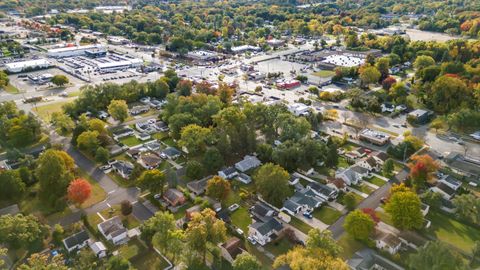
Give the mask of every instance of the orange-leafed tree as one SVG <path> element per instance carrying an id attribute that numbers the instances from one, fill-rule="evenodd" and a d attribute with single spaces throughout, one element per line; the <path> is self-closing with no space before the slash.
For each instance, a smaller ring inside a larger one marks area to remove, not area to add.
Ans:
<path id="1" fill-rule="evenodd" d="M 424 187 L 427 181 L 431 179 L 433 175 L 440 167 L 437 161 L 435 161 L 431 156 L 424 154 L 426 155 L 416 155 L 411 158 L 411 162 L 408 165 L 410 169 L 410 177 L 412 181 L 414 188 L 418 190 L 420 188 Z"/>
<path id="2" fill-rule="evenodd" d="M 90 197 L 92 188 L 91 189 L 91 185 L 87 180 L 79 178 L 72 181 L 69 186 L 67 195 L 69 200 L 79 205 L 83 203 Z"/>

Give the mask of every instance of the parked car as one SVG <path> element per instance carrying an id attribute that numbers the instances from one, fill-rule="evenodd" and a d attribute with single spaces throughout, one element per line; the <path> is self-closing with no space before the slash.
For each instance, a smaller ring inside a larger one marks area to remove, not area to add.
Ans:
<path id="1" fill-rule="evenodd" d="M 249 236 L 248 238 L 247 236 L 247 240 L 253 245 L 256 245 L 257 242 L 256 241 L 253 237 Z"/>
<path id="2" fill-rule="evenodd" d="M 312 212 L 310 211 L 305 211 L 303 214 L 303 216 L 309 219 L 312 219 L 313 217 Z"/>
<path id="3" fill-rule="evenodd" d="M 244 234 L 243 230 L 242 230 L 239 228 L 238 227 L 235 231 L 240 235 L 243 236 Z"/>
<path id="4" fill-rule="evenodd" d="M 239 205 L 237 204 L 233 204 L 227 208 L 230 210 L 228 211 L 233 212 L 239 208 Z"/>

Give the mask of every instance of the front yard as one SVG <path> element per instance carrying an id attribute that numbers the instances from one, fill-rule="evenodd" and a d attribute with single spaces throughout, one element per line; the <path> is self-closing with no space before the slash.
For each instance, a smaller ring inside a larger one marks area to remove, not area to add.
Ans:
<path id="1" fill-rule="evenodd" d="M 127 216 L 122 216 L 120 205 L 112 205 L 112 208 L 108 208 L 101 211 L 100 214 L 107 220 L 113 217 L 118 216 L 122 219 L 123 225 L 128 229 L 132 229 L 137 227 L 141 225 L 140 224 L 138 220 L 131 214 Z"/>
<path id="2" fill-rule="evenodd" d="M 277 257 L 278 256 L 282 255 L 289 251 L 292 247 L 293 249 L 293 244 L 285 237 L 282 238 L 278 240 L 274 241 L 273 241 L 264 246 L 266 250 L 267 250 Z"/>
<path id="3" fill-rule="evenodd" d="M 377 186 L 380 187 L 387 183 L 387 182 L 383 180 L 376 176 L 374 176 L 370 178 L 365 178 L 364 180 Z"/>
<path id="4" fill-rule="evenodd" d="M 317 209 L 313 212 L 313 216 L 321 221 L 326 224 L 329 225 L 333 224 L 336 220 L 342 216 L 341 212 L 328 206 L 324 206 L 319 209 Z"/>
<path id="5" fill-rule="evenodd" d="M 359 203 L 365 199 L 361 196 L 353 192 L 351 192 L 353 195 L 355 199 L 356 205 L 361 204 Z M 337 202 L 343 205 L 345 205 L 345 203 L 344 199 L 345 193 L 341 193 L 337 198 Z"/>
<path id="6" fill-rule="evenodd" d="M 232 212 L 230 217 L 232 224 L 241 229 L 244 233 L 248 233 L 248 227 L 252 222 L 252 220 L 247 209 L 245 207 L 241 206 L 241 207 L 236 210 L 237 211 Z"/>
<path id="7" fill-rule="evenodd" d="M 312 227 L 306 223 L 294 216 L 291 216 L 291 220 L 289 224 L 296 228 L 302 232 L 306 234 L 312 229 L 314 228 Z"/>
<path id="8" fill-rule="evenodd" d="M 352 185 L 352 188 L 357 190 L 361 192 L 366 194 L 370 194 L 374 192 L 375 191 L 374 189 L 370 187 L 365 184 L 361 183 L 363 184 L 356 185 Z"/>
<path id="9" fill-rule="evenodd" d="M 137 136 L 129 136 L 120 139 L 119 142 L 125 144 L 123 145 L 130 146 L 128 147 L 139 145 L 144 143 L 135 137 Z"/>

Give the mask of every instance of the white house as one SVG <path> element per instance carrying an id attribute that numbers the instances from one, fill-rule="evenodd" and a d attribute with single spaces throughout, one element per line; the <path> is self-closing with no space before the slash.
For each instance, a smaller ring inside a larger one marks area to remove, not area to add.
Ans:
<path id="1" fill-rule="evenodd" d="M 101 242 L 100 241 L 96 242 L 90 241 L 89 248 L 90 246 L 90 248 L 97 258 L 101 258 L 106 257 L 107 253 L 107 250 L 104 244 Z"/>
<path id="2" fill-rule="evenodd" d="M 380 171 L 381 167 L 381 164 L 377 162 L 377 160 L 373 157 L 369 157 L 355 164 L 366 169 L 370 172 L 376 172 Z"/>
<path id="3" fill-rule="evenodd" d="M 253 238 L 258 243 L 262 246 L 272 241 L 274 235 L 278 235 L 284 228 L 282 224 L 274 218 L 272 217 L 265 222 L 259 221 L 249 225 L 249 236 Z"/>
<path id="4" fill-rule="evenodd" d="M 128 233 L 127 229 L 123 226 L 121 219 L 117 216 L 114 217 L 103 222 L 97 225 L 98 229 L 103 236 L 108 240 L 113 242 L 113 244 L 118 245 L 126 243 L 129 240 Z"/>
<path id="5" fill-rule="evenodd" d="M 239 171 L 241 172 L 245 172 L 249 170 L 253 169 L 261 165 L 261 162 L 257 157 L 249 155 L 246 155 L 243 159 L 235 164 L 235 168 Z"/>
<path id="6" fill-rule="evenodd" d="M 321 206 L 326 200 L 318 197 L 315 192 L 307 188 L 297 192 L 291 197 L 285 201 L 281 211 L 284 211 L 293 216 L 303 211 L 313 210 Z"/>
<path id="7" fill-rule="evenodd" d="M 90 239 L 88 233 L 84 230 L 81 231 L 63 240 L 63 243 L 67 251 L 70 252 L 84 248 L 88 243 Z"/>
<path id="8" fill-rule="evenodd" d="M 365 168 L 357 166 L 352 166 L 352 167 L 345 169 L 336 171 L 335 178 L 339 178 L 343 180 L 347 186 L 359 184 L 358 183 L 362 180 L 362 178 L 367 176 L 368 172 Z"/>
<path id="9" fill-rule="evenodd" d="M 461 187 L 462 183 L 451 176 L 449 175 L 447 175 L 442 178 L 438 180 L 443 183 L 452 189 L 456 191 Z"/>
<path id="10" fill-rule="evenodd" d="M 234 167 L 228 167 L 219 171 L 218 170 L 218 175 L 223 178 L 226 179 L 232 179 L 239 175 L 238 174 L 238 173 Z"/>
<path id="11" fill-rule="evenodd" d="M 393 255 L 395 254 L 400 250 L 402 242 L 398 237 L 392 234 L 388 233 L 380 233 L 380 234 L 375 241 L 377 249 L 382 249 Z"/>
<path id="12" fill-rule="evenodd" d="M 429 189 L 432 191 L 441 194 L 444 199 L 446 200 L 450 200 L 455 194 L 455 190 L 450 187 L 443 182 L 439 181 L 437 181 L 437 184 Z"/>

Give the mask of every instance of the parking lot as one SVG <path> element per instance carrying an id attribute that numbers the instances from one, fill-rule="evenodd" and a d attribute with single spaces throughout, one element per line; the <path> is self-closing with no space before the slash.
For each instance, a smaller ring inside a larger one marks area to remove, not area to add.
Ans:
<path id="1" fill-rule="evenodd" d="M 29 75 L 38 75 L 47 73 L 53 75 L 53 76 L 58 75 L 65 75 L 69 79 L 70 85 L 74 86 L 79 85 L 83 85 L 84 83 L 83 81 L 73 76 L 68 74 L 61 70 L 57 68 L 51 68 L 49 69 L 39 70 L 20 74 L 10 75 L 10 83 L 17 88 L 23 93 L 34 93 L 38 91 L 50 90 L 51 84 L 49 83 L 41 85 L 32 84 L 27 77 Z"/>

